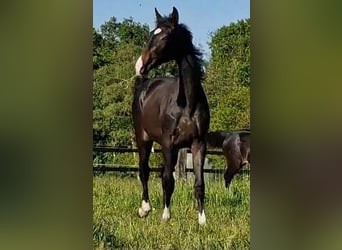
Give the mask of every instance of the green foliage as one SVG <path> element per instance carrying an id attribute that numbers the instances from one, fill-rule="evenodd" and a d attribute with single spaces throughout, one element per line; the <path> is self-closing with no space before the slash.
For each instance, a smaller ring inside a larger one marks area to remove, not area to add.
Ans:
<path id="1" fill-rule="evenodd" d="M 116 17 L 111 17 L 109 21 L 105 22 L 100 28 L 100 32 L 97 32 L 93 27 L 93 67 L 95 70 L 101 67 L 114 62 L 113 61 L 115 56 L 113 52 L 116 51 L 121 51 L 120 46 L 130 44 L 137 47 L 142 48 L 149 35 L 149 29 L 148 25 L 134 22 L 132 18 L 125 19 L 121 22 L 117 22 Z"/>
<path id="2" fill-rule="evenodd" d="M 209 44 L 211 49 L 212 55 L 208 65 L 206 77 L 204 85 L 207 95 L 211 112 L 211 117 L 210 130 L 235 130 L 250 127 L 250 36 L 250 21 L 247 19 L 222 27 L 212 34 L 212 39 Z"/>
<path id="3" fill-rule="evenodd" d="M 170 61 L 172 62 L 165 63 L 161 65 L 157 68 L 153 70 L 149 73 L 149 77 L 153 78 L 156 77 L 174 76 L 178 76 L 178 67 L 175 61 Z"/>
<path id="4" fill-rule="evenodd" d="M 241 20 L 236 23 L 232 23 L 228 26 L 224 26 L 222 27 L 212 34 L 212 39 L 209 45 L 211 49 L 212 55 L 210 66 L 214 68 L 217 75 L 219 75 L 219 80 L 223 81 L 227 81 L 231 84 L 240 84 L 246 86 L 250 86 L 250 18 L 245 20 Z"/>
<path id="5" fill-rule="evenodd" d="M 131 78 L 134 74 L 134 67 L 131 66 L 135 64 L 137 56 L 140 52 L 140 48 L 129 44 L 119 45 L 118 50 L 113 51 L 113 55 L 112 63 L 107 65 L 103 66 L 94 72 L 93 97 L 93 119 L 94 141 L 96 143 L 101 143 L 111 145 L 132 145 L 133 133 L 131 115 L 132 85 Z"/>
<path id="6" fill-rule="evenodd" d="M 147 41 L 149 34 L 149 29 L 148 25 L 144 24 L 144 25 L 134 22 L 132 18 L 124 19 L 121 23 L 117 21 L 115 17 L 111 17 L 109 21 L 105 22 L 105 24 L 101 25 L 100 30 L 101 28 L 101 33 L 107 47 L 114 48 L 119 44 L 126 43 L 131 43 L 135 45 L 142 46 L 145 41 Z"/>
<path id="7" fill-rule="evenodd" d="M 229 131 L 241 129 L 246 128 L 250 128 L 250 91 L 249 87 L 242 86 L 234 85 L 230 87 L 217 87 L 226 94 L 224 95 L 209 95 L 208 93 L 209 104 L 211 108 L 211 117 L 210 128 L 212 131 L 219 130 L 225 130 Z"/>
<path id="8" fill-rule="evenodd" d="M 118 39 L 120 43 L 131 43 L 138 46 L 144 45 L 144 44 L 147 40 L 149 36 L 149 27 L 146 25 L 140 25 L 139 23 L 135 23 L 132 18 L 128 18 L 130 19 L 124 19 L 118 29 Z"/>
<path id="9" fill-rule="evenodd" d="M 118 248 L 129 249 L 250 249 L 250 243 L 250 208 L 250 188 L 248 175 L 238 175 L 228 190 L 224 188 L 222 174 L 219 181 L 210 179 L 206 180 L 206 200 L 205 204 L 207 221 L 206 226 L 198 226 L 196 204 L 193 191 L 193 181 L 180 182 L 176 181 L 171 208 L 171 220 L 165 223 L 161 219 L 163 209 L 162 200 L 161 180 L 154 175 L 150 177 L 149 188 L 152 211 L 146 218 L 138 218 L 138 208 L 141 204 L 141 182 L 136 178 L 126 177 L 122 178 L 114 175 L 94 176 L 93 187 L 93 239 L 94 249 L 114 249 Z"/>
<path id="10" fill-rule="evenodd" d="M 149 33 L 147 25 L 143 25 L 136 23 L 131 19 L 126 19 L 122 22 L 117 22 L 116 18 L 112 17 L 108 22 L 101 26 L 101 33 L 93 29 L 93 67 L 94 71 L 93 90 L 93 140 L 94 144 L 108 145 L 130 147 L 132 146 L 134 136 L 131 116 L 132 82 L 132 77 L 135 73 L 134 65 L 141 52 L 143 44 Z M 130 156 L 123 159 L 121 155 L 97 153 L 94 153 L 94 163 L 113 163 L 121 158 L 127 164 L 136 164 L 134 157 Z"/>

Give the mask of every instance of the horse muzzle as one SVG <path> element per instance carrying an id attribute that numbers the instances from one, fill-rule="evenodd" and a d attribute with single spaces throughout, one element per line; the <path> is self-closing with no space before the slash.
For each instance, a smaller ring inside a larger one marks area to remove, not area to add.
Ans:
<path id="1" fill-rule="evenodd" d="M 141 70 L 139 71 L 142 76 L 147 76 L 147 75 L 151 69 L 155 68 L 156 64 L 155 65 L 155 60 L 152 60 L 147 63 L 142 65 L 143 66 L 139 69 Z"/>
<path id="2" fill-rule="evenodd" d="M 142 76 L 147 76 L 147 75 L 149 71 L 149 69 L 148 64 L 147 66 L 143 66 L 139 69 L 141 70 L 139 71 Z"/>
<path id="3" fill-rule="evenodd" d="M 139 72 L 142 76 L 147 76 L 147 75 L 151 69 L 156 68 L 154 67 L 158 66 L 158 62 L 157 58 L 155 58 L 146 52 L 141 55 L 141 66 Z"/>

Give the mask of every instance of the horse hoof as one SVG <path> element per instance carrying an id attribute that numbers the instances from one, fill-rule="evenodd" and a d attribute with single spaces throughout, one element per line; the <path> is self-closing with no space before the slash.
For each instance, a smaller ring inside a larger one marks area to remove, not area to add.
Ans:
<path id="1" fill-rule="evenodd" d="M 198 214 L 198 221 L 199 225 L 205 225 L 206 223 L 206 219 L 204 211 L 203 212 Z"/>
<path id="2" fill-rule="evenodd" d="M 170 219 L 170 212 L 169 208 L 166 208 L 165 206 L 162 216 L 162 220 L 167 221 Z"/>
<path id="3" fill-rule="evenodd" d="M 162 221 L 164 222 L 168 222 L 170 218 L 162 216 Z"/>
<path id="4" fill-rule="evenodd" d="M 149 202 L 147 202 L 143 200 L 142 202 L 142 206 L 139 208 L 138 212 L 140 217 L 146 217 L 151 209 Z"/>
<path id="5" fill-rule="evenodd" d="M 138 212 L 140 217 L 142 218 L 147 216 L 149 212 L 150 211 L 146 211 L 141 208 L 140 207 Z"/>

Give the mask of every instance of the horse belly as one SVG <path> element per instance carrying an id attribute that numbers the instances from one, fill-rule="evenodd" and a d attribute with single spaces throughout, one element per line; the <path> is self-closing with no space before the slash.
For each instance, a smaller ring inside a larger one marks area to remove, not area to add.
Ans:
<path id="1" fill-rule="evenodd" d="M 157 117 L 153 116 L 145 116 L 143 120 L 143 126 L 144 130 L 148 137 L 148 139 L 153 140 L 159 143 L 160 143 L 160 139 L 162 134 L 162 130 L 160 126 L 160 123 Z"/>

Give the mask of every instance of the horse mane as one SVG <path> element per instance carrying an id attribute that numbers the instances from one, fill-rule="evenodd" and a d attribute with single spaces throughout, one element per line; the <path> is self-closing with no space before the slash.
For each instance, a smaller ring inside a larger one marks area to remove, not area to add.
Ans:
<path id="1" fill-rule="evenodd" d="M 180 36 L 184 38 L 184 43 L 187 45 L 183 47 L 187 52 L 193 55 L 193 57 L 194 69 L 198 69 L 198 72 L 195 72 L 200 76 L 200 80 L 204 80 L 204 76 L 203 65 L 204 65 L 203 54 L 200 50 L 200 49 L 195 46 L 192 42 L 193 37 L 191 32 L 188 27 L 184 24 L 180 24 L 176 26 L 176 31 L 179 35 Z"/>
<path id="2" fill-rule="evenodd" d="M 203 54 L 198 48 L 194 46 L 192 42 L 193 38 L 192 33 L 188 27 L 184 24 L 181 23 L 176 26 L 175 29 L 177 37 L 182 38 L 183 42 L 182 41 L 183 47 L 181 47 L 189 53 L 193 55 L 193 57 L 194 61 L 193 61 L 195 69 L 199 69 L 199 72 L 195 72 L 200 76 L 200 80 L 204 80 L 204 74 L 203 67 L 204 63 L 203 58 Z M 170 16 L 165 16 L 157 21 L 156 22 L 156 26 L 159 27 L 172 27 L 172 25 L 170 22 L 171 18 L 171 14 Z"/>

